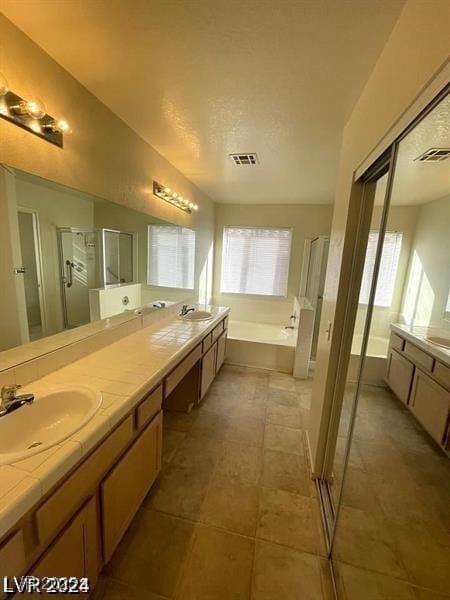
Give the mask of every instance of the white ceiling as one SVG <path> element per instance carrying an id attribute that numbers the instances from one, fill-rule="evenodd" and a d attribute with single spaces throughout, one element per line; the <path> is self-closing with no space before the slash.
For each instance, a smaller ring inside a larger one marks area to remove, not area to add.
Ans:
<path id="1" fill-rule="evenodd" d="M 447 95 L 399 144 L 397 161 L 394 173 L 393 186 L 391 197 L 391 203 L 395 205 L 420 205 L 450 195 L 450 158 L 437 162 L 425 162 L 414 160 L 431 148 L 450 148 L 450 95 Z M 375 204 L 383 204 L 387 181 L 386 175 L 377 183 Z"/>
<path id="2" fill-rule="evenodd" d="M 2 0 L 2 10 L 7 16 L 138 133 L 215 201 L 239 203 L 331 203 L 333 199 L 342 129 L 400 13 L 404 0 L 136 0 Z M 238 152 L 257 152 L 261 164 L 254 167 L 235 167 L 227 155 Z"/>

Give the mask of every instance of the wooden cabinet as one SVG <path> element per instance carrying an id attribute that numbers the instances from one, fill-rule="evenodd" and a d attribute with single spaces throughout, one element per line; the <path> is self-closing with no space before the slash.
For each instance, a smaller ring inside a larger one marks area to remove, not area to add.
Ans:
<path id="1" fill-rule="evenodd" d="M 162 412 L 160 412 L 146 428 L 103 482 L 101 486 L 102 513 L 103 551 L 104 561 L 108 562 L 145 496 L 159 473 L 161 465 L 162 429 Z"/>
<path id="2" fill-rule="evenodd" d="M 95 498 L 91 498 L 70 522 L 32 570 L 30 574 L 41 579 L 45 577 L 67 577 L 88 578 L 91 587 L 95 586 L 99 569 L 97 558 L 98 554 L 97 539 L 97 514 Z M 69 594 L 61 594 L 50 593 L 41 595 L 46 595 L 54 597 L 65 597 Z"/>
<path id="3" fill-rule="evenodd" d="M 26 558 L 24 542 L 23 532 L 20 530 L 16 532 L 0 546 L 0 577 L 13 577 L 23 574 L 26 567 Z M 0 597 L 3 597 L 1 590 L 0 592 Z"/>
<path id="4" fill-rule="evenodd" d="M 412 412 L 423 426 L 438 443 L 443 445 L 447 426 L 447 422 L 450 406 L 450 395 L 445 389 L 434 381 L 426 374 L 419 369 L 416 369 L 411 393 L 410 406 Z"/>
<path id="5" fill-rule="evenodd" d="M 208 351 L 203 357 L 202 362 L 201 385 L 200 395 L 200 399 L 203 399 L 211 384 L 215 377 L 216 369 L 216 363 L 217 343 L 215 343 Z"/>
<path id="6" fill-rule="evenodd" d="M 390 346 L 389 350 L 387 366 L 386 380 L 389 386 L 399 399 L 406 404 L 408 404 L 409 396 L 414 369 L 414 365 Z"/>
<path id="7" fill-rule="evenodd" d="M 218 339 L 217 346 L 216 370 L 216 374 L 218 372 L 223 364 L 225 358 L 226 352 L 226 350 L 227 332 L 225 331 L 222 336 Z"/>

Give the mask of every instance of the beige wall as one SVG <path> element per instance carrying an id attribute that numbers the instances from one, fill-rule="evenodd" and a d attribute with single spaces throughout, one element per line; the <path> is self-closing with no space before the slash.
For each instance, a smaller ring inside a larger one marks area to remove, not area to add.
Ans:
<path id="1" fill-rule="evenodd" d="M 50 115 L 67 117 L 74 132 L 66 137 L 63 150 L 0 118 L 0 162 L 132 208 L 170 222 L 196 229 L 198 260 L 202 268 L 197 269 L 199 278 L 213 243 L 214 225 L 214 203 L 197 188 L 155 150 L 145 142 L 40 48 L 4 17 L 0 14 L 0 71 L 7 79 L 12 90 L 23 96 L 35 95 L 43 100 Z M 199 212 L 189 215 L 161 201 L 152 194 L 152 179 L 167 185 L 199 205 Z M 205 282 L 200 282 L 197 277 L 196 288 L 205 288 Z"/>
<path id="2" fill-rule="evenodd" d="M 407 278 L 402 303 L 402 319 L 409 324 L 431 326 L 450 329 L 449 314 L 445 320 L 444 315 L 449 295 L 450 279 L 450 195 L 443 198 L 420 206 L 415 234 L 412 246 Z"/>
<path id="3" fill-rule="evenodd" d="M 408 0 L 344 130 L 336 191 L 326 283 L 313 394 L 310 429 L 310 444 L 314 470 L 320 472 L 323 464 L 325 443 L 328 432 L 331 403 L 336 377 L 335 367 L 341 334 L 335 316 L 339 291 L 345 295 L 345 290 L 339 287 L 344 242 L 351 188 L 355 170 L 374 149 L 437 73 L 448 61 L 450 46 L 448 27 L 450 20 L 450 3 L 446 0 L 435 0 L 431 3 L 425 0 Z M 333 335 L 330 344 L 324 332 L 329 321 L 333 323 L 333 330 L 339 335 Z"/>
<path id="4" fill-rule="evenodd" d="M 375 306 L 373 312 L 371 323 L 371 336 L 389 337 L 390 333 L 390 323 L 400 322 L 401 304 L 415 229 L 420 206 L 391 206 L 388 216 L 387 231 L 397 231 L 402 233 L 402 242 L 394 290 L 392 305 L 388 307 Z M 363 332 L 367 309 L 367 305 L 359 305 L 355 326 L 355 334 L 361 335 Z M 378 229 L 381 218 L 382 207 L 378 206 L 374 208 L 372 223 L 374 224 L 373 229 Z"/>
<path id="5" fill-rule="evenodd" d="M 245 320 L 270 323 L 288 323 L 292 309 L 294 296 L 298 295 L 300 280 L 304 243 L 306 239 L 329 234 L 333 209 L 331 205 L 248 205 L 218 204 L 216 210 L 216 231 L 214 273 L 214 302 L 232 307 L 232 318 L 239 320 Z M 224 226 L 287 227 L 293 227 L 293 233 L 287 298 L 275 298 L 256 296 L 229 294 L 221 294 L 220 290 L 223 230 Z"/>

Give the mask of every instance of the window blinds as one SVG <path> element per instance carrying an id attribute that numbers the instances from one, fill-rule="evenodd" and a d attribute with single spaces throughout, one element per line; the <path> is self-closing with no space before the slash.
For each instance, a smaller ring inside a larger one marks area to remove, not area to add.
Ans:
<path id="1" fill-rule="evenodd" d="M 194 289 L 195 253 L 195 231 L 187 228 L 168 225 L 148 225 L 148 257 L 147 284 L 153 286 L 188 289 Z"/>
<path id="2" fill-rule="evenodd" d="M 225 227 L 223 233 L 221 291 L 225 293 L 253 294 L 258 295 L 287 296 L 288 275 L 292 234 L 292 230 L 288 228 L 260 228 L 238 227 Z"/>
<path id="3" fill-rule="evenodd" d="M 382 307 L 390 307 L 392 304 L 397 272 L 402 240 L 402 232 L 386 232 L 385 234 L 376 291 L 374 305 Z M 360 304 L 367 304 L 369 299 L 370 290 L 373 274 L 376 253 L 379 236 L 379 231 L 371 231 L 369 236 L 359 300 Z"/>

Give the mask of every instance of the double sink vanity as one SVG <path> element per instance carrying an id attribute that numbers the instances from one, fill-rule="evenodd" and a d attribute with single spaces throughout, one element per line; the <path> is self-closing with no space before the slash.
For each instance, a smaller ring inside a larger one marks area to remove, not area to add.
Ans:
<path id="1" fill-rule="evenodd" d="M 224 361 L 229 308 L 208 307 L 180 315 L 173 310 L 165 317 L 154 322 L 143 318 L 134 325 L 134 331 L 113 342 L 106 341 L 103 347 L 24 386 L 20 391 L 36 399 L 0 417 L 0 576 L 12 578 L 27 574 L 42 578 L 49 576 L 88 578 L 92 590 L 102 568 L 109 560 L 161 469 L 163 411 L 188 411 L 203 398 Z"/>
<path id="2" fill-rule="evenodd" d="M 391 325 L 391 334 L 387 361 L 386 382 L 395 394 L 409 409 L 416 418 L 442 449 L 448 454 L 450 450 L 450 349 L 449 338 L 442 334 L 433 332 L 424 327 L 416 327 L 410 328 L 404 325 Z"/>

